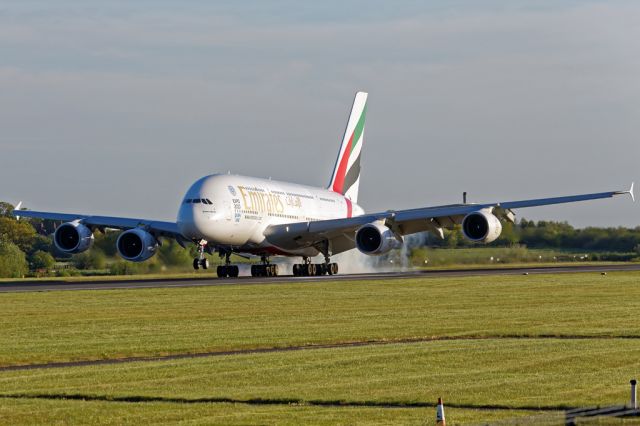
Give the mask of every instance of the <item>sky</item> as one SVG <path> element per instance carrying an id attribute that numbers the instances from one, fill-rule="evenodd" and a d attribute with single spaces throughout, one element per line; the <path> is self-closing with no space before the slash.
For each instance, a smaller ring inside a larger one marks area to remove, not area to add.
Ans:
<path id="1" fill-rule="evenodd" d="M 463 190 L 473 202 L 491 202 L 626 189 L 640 177 L 640 1 L 515 1 L 293 1 L 27 1 L 0 1 L 0 199 L 38 210 L 175 220 L 178 205 L 189 185 L 199 177 L 216 172 L 229 172 L 321 186 L 328 184 L 355 91 L 369 91 L 359 202 L 369 212 L 461 202 Z M 568 221 L 575 226 L 640 226 L 640 204 L 623 198 L 516 211 L 520 218 Z"/>

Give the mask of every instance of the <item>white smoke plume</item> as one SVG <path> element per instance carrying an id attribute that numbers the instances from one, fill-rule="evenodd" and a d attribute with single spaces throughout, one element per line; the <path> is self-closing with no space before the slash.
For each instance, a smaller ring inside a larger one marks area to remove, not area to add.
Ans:
<path id="1" fill-rule="evenodd" d="M 366 255 L 355 249 L 332 256 L 331 261 L 339 264 L 339 274 L 356 274 L 411 271 L 413 268 L 410 257 L 412 248 L 424 246 L 426 239 L 426 233 L 419 233 L 404 237 L 404 242 L 401 248 L 381 256 L 372 256 Z M 271 259 L 272 263 L 277 264 L 279 275 L 293 275 L 292 269 L 294 264 L 303 262 L 301 258 L 275 257 Z M 250 268 L 250 264 L 244 263 L 238 265 L 240 269 L 240 276 L 251 276 Z M 311 259 L 313 263 L 321 263 L 325 261 L 321 255 Z"/>

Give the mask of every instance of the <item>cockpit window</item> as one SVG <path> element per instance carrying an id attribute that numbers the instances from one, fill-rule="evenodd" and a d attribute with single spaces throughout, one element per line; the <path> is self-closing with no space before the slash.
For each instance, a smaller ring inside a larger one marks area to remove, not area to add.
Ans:
<path id="1" fill-rule="evenodd" d="M 192 203 L 197 204 L 201 203 L 200 202 L 200 199 L 194 199 L 193 198 Z"/>
<path id="2" fill-rule="evenodd" d="M 189 204 L 193 201 L 190 199 L 185 199 L 184 202 L 185 204 Z"/>
<path id="3" fill-rule="evenodd" d="M 203 203 L 204 202 L 207 204 L 212 205 L 213 203 L 212 204 L 211 200 L 207 199 L 203 199 Z"/>

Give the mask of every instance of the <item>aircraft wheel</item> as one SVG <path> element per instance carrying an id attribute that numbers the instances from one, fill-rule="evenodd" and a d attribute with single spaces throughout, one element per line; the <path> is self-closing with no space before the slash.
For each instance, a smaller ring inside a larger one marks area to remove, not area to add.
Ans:
<path id="1" fill-rule="evenodd" d="M 316 275 L 317 271 L 317 265 L 315 264 L 309 264 L 309 276 L 313 276 Z"/>
<path id="2" fill-rule="evenodd" d="M 221 265 L 217 267 L 217 273 L 218 277 L 223 278 L 227 277 L 229 272 L 227 266 L 223 265 Z"/>
<path id="3" fill-rule="evenodd" d="M 194 270 L 198 270 L 199 268 L 199 259 L 194 259 L 193 264 L 193 266 Z"/>
<path id="4" fill-rule="evenodd" d="M 299 266 L 298 264 L 294 264 L 292 268 L 293 275 L 295 276 L 299 276 Z"/>
<path id="5" fill-rule="evenodd" d="M 239 267 L 236 265 L 231 265 L 228 267 L 229 271 L 229 276 L 235 278 L 237 278 L 239 275 Z"/>
<path id="6" fill-rule="evenodd" d="M 209 260 L 205 258 L 204 258 L 199 261 L 199 263 L 200 265 L 203 270 L 207 270 L 209 267 Z"/>
<path id="7" fill-rule="evenodd" d="M 337 275 L 339 271 L 339 268 L 337 263 L 331 263 L 330 266 L 330 274 L 335 275 Z"/>

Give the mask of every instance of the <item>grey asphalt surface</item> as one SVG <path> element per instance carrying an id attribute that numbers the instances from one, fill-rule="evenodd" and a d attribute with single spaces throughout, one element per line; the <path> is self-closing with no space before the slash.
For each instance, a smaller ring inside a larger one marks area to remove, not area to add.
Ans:
<path id="1" fill-rule="evenodd" d="M 209 277 L 182 279 L 144 279 L 117 281 L 103 281 L 69 282 L 41 281 L 0 283 L 0 292 L 23 292 L 46 291 L 75 290 L 97 290 L 187 287 L 230 285 L 250 285 L 307 282 L 342 281 L 371 280 L 381 280 L 405 278 L 425 278 L 506 275 L 541 274 L 572 273 L 601 273 L 623 271 L 640 271 L 640 264 L 622 264 L 620 265 L 583 265 L 513 268 L 467 269 L 427 270 L 399 272 L 370 273 L 315 277 L 303 277 L 283 276 L 268 278 L 241 277 L 237 278 L 213 278 Z"/>

